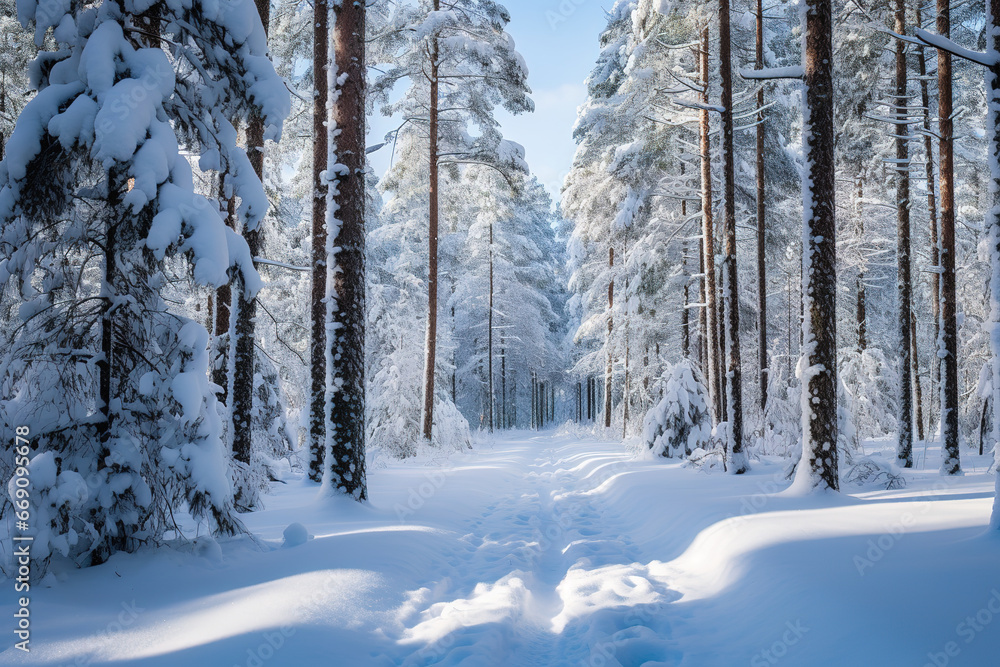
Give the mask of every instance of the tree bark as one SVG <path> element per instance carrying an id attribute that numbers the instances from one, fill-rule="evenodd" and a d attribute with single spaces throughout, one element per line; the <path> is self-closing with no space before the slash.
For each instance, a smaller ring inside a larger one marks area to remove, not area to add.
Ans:
<path id="1" fill-rule="evenodd" d="M 866 309 L 867 303 L 864 264 L 864 258 L 860 257 L 861 263 L 856 283 L 856 318 L 857 346 L 859 352 L 867 350 L 867 314 Z M 856 177 L 856 183 L 855 206 L 859 245 L 863 244 L 865 236 L 865 226 L 863 204 L 863 180 L 860 170 Z"/>
<path id="2" fill-rule="evenodd" d="M 735 168 L 730 13 L 729 0 L 719 0 L 720 32 L 720 64 L 722 120 L 722 147 L 724 190 L 724 280 L 726 372 L 726 399 L 730 461 L 731 473 L 741 474 L 750 469 L 743 441 L 742 382 L 741 354 L 739 335 L 740 327 L 735 200 Z"/>
<path id="3" fill-rule="evenodd" d="M 923 416 L 923 408 L 922 403 L 923 399 L 922 390 L 919 372 L 919 362 L 917 342 L 916 323 L 916 318 L 911 310 L 910 319 L 910 339 L 911 361 L 911 374 L 914 390 L 914 395 L 915 417 L 917 432 L 917 439 L 922 442 L 925 438 Z"/>
<path id="4" fill-rule="evenodd" d="M 237 316 L 233 330 L 234 336 L 229 342 L 233 350 L 231 413 L 232 426 L 233 458 L 248 468 L 251 464 L 253 391 L 255 368 L 255 325 L 257 310 L 256 298 L 247 294 L 245 277 L 238 273 L 236 282 Z M 257 112 L 252 112 L 247 128 L 247 150 L 250 163 L 258 179 L 263 185 L 264 153 L 264 121 Z M 261 219 L 253 229 L 245 228 L 242 234 L 248 246 L 251 259 L 259 255 L 262 235 L 263 211 Z M 250 509 L 257 504 L 255 490 L 237 488 L 234 500 L 238 508 Z M 270 0 L 256 0 L 256 7 L 266 36 L 269 30 Z"/>
<path id="5" fill-rule="evenodd" d="M 758 327 L 758 358 L 761 413 L 765 414 L 767 403 L 769 365 L 767 337 L 767 292 L 765 247 L 766 223 L 764 142 L 765 136 L 764 113 L 760 110 L 757 117 L 755 174 L 756 180 L 757 267 Z M 764 68 L 763 33 L 763 0 L 756 0 L 755 66 L 759 70 Z M 762 86 L 757 92 L 757 108 L 761 110 L 764 105 L 764 94 Z"/>
<path id="6" fill-rule="evenodd" d="M 700 134 L 703 255 L 704 260 L 703 279 L 705 298 L 703 302 L 707 318 L 706 346 L 707 368 L 707 376 L 714 423 L 718 424 L 721 420 L 720 349 L 717 298 L 718 291 L 716 287 L 715 270 L 714 227 L 713 217 L 709 111 L 703 107 L 700 112 L 699 134 Z M 709 71 L 709 31 L 707 25 L 702 31 L 701 39 L 702 43 L 699 55 L 699 69 L 702 87 L 701 100 L 702 105 L 708 105 Z"/>
<path id="7" fill-rule="evenodd" d="M 322 481 L 326 434 L 325 418 L 326 365 L 326 320 L 327 240 L 326 217 L 328 184 L 325 179 L 328 157 L 327 115 L 329 51 L 328 38 L 329 11 L 327 0 L 314 0 L 314 42 L 313 61 L 314 83 L 313 122 L 313 173 L 311 293 L 310 312 L 311 319 L 310 374 L 309 479 L 316 482 Z"/>
<path id="8" fill-rule="evenodd" d="M 929 222 L 931 263 L 933 270 L 931 274 L 931 315 L 933 322 L 934 353 L 930 355 L 930 380 L 929 393 L 933 396 L 939 384 L 940 372 L 940 361 L 936 353 L 936 349 L 940 326 L 940 276 L 937 270 L 940 263 L 937 205 L 935 189 L 935 172 L 933 146 L 933 134 L 931 130 L 929 85 L 927 78 L 925 48 L 916 49 L 921 95 L 921 105 L 923 109 L 923 118 L 926 186 Z M 922 26 L 921 1 L 916 1 L 916 25 Z M 929 405 L 928 414 L 929 428 L 933 430 L 934 413 L 932 400 Z"/>
<path id="9" fill-rule="evenodd" d="M 216 338 L 228 338 L 230 332 L 231 322 L 232 291 L 231 284 L 227 282 L 216 289 L 214 301 L 214 320 L 213 333 Z M 212 369 L 212 382 L 221 388 L 220 400 L 225 404 L 229 404 L 230 375 L 229 371 L 230 355 L 227 353 L 219 366 Z M 236 230 L 236 204 L 235 197 L 225 197 L 224 174 L 219 175 L 219 199 L 226 202 L 226 223 L 231 229 Z"/>
<path id="10" fill-rule="evenodd" d="M 986 217 L 986 233 L 991 252 L 990 307 L 990 350 L 992 377 L 992 407 L 993 440 L 1000 442 L 1000 62 L 992 66 L 987 74 L 988 115 L 986 129 L 990 136 L 988 154 L 991 176 L 989 187 L 991 208 Z M 987 51 L 995 57 L 1000 53 L 1000 0 L 987 0 L 988 16 Z M 992 465 L 995 475 L 995 495 L 989 527 L 995 532 L 1000 530 L 1000 450 L 999 444 Z"/>
<path id="11" fill-rule="evenodd" d="M 609 248 L 609 275 L 606 354 L 604 410 L 604 422 L 605 428 L 611 428 L 612 402 L 611 398 L 612 394 L 613 352 L 612 340 L 613 328 L 614 284 L 613 270 L 614 264 L 614 248 L 612 244 Z"/>
<path id="12" fill-rule="evenodd" d="M 429 257 L 428 266 L 428 316 L 425 345 L 424 400 L 422 422 L 422 435 L 427 442 L 432 440 L 436 354 L 438 291 L 438 226 L 439 220 L 438 137 L 439 108 L 438 89 L 438 42 L 436 36 L 430 39 L 430 61 L 429 140 L 429 217 L 428 240 Z M 433 0 L 434 11 L 440 11 L 440 0 Z"/>
<path id="13" fill-rule="evenodd" d="M 690 316 L 690 277 L 688 273 L 688 242 L 686 238 L 682 244 L 682 276 L 684 281 L 683 292 L 683 306 L 681 314 L 682 355 L 684 359 L 690 359 L 690 344 L 691 338 L 690 327 L 691 323 Z M 681 203 L 681 216 L 683 221 L 687 221 L 687 198 L 682 198 Z M 685 174 L 685 163 L 681 162 L 680 169 L 683 183 L 686 187 Z M 643 362 L 648 366 L 648 345 Z M 644 385 L 648 384 L 648 375 L 644 380 Z"/>
<path id="14" fill-rule="evenodd" d="M 940 357 L 943 352 L 942 371 L 941 413 L 943 436 L 941 474 L 953 475 L 961 473 L 959 442 L 959 398 L 957 352 L 956 282 L 953 140 L 952 75 L 951 53 L 939 49 L 937 56 L 938 62 L 939 113 L 940 215 L 941 308 Z M 950 0 L 937 0 L 937 33 L 950 38 Z"/>
<path id="15" fill-rule="evenodd" d="M 489 227 L 489 269 L 488 330 L 488 389 L 489 393 L 488 408 L 489 431 L 494 432 L 494 407 L 495 403 L 494 392 L 493 363 L 493 328 L 494 306 L 494 269 L 493 256 L 494 230 L 492 221 Z"/>
<path id="16" fill-rule="evenodd" d="M 898 317 L 897 322 L 898 347 L 900 358 L 899 405 L 897 463 L 905 468 L 913 467 L 913 418 L 910 339 L 911 293 L 909 153 L 906 138 L 901 134 L 905 125 L 896 125 L 895 146 L 896 150 L 897 266 Z M 895 104 L 897 120 L 901 123 L 905 123 L 908 111 L 907 90 L 906 42 L 896 39 L 895 66 Z M 901 35 L 906 31 L 905 18 L 906 0 L 896 0 L 895 15 L 895 32 Z"/>
<path id="17" fill-rule="evenodd" d="M 327 141 L 331 147 L 336 143 L 336 159 L 345 166 L 330 194 L 329 207 L 339 217 L 339 232 L 328 241 L 328 281 L 329 285 L 327 359 L 327 443 L 324 486 L 360 501 L 367 499 L 365 456 L 365 299 L 366 123 L 365 4 L 356 2 L 342 2 L 334 4 L 333 59 L 331 64 L 339 70 L 329 84 L 335 86 L 328 132 L 340 132 Z"/>
<path id="18" fill-rule="evenodd" d="M 803 291 L 808 297 L 803 324 L 803 367 L 807 369 L 802 394 L 803 452 L 797 474 L 807 476 L 810 487 L 839 490 L 837 446 L 838 428 L 837 409 L 836 276 L 835 172 L 832 13 L 831 0 L 806 0 L 804 20 L 805 36 L 803 141 L 806 159 L 804 192 L 803 269 Z"/>

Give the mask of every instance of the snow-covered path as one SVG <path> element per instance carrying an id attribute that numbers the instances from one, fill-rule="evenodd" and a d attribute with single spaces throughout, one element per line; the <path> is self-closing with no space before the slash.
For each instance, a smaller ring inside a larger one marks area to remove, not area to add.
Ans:
<path id="1" fill-rule="evenodd" d="M 991 501 L 992 479 L 983 474 L 987 459 L 966 458 L 966 477 L 943 480 L 933 470 L 908 473 L 909 487 L 900 491 L 853 491 L 829 498 L 793 498 L 777 493 L 786 486 L 781 465 L 760 460 L 745 477 L 705 473 L 661 460 L 636 459 L 618 443 L 550 432 L 513 434 L 473 451 L 379 467 L 370 473 L 371 503 L 363 507 L 347 501 L 317 503 L 315 487 L 294 479 L 267 498 L 267 509 L 243 517 L 258 538 L 147 551 L 61 577 L 53 587 L 32 589 L 32 653 L 25 654 L 6 644 L 0 665 L 339 666 L 349 667 L 484 666 L 506 667 L 716 665 L 993 665 L 1000 645 L 1000 539 L 983 537 Z M 315 537 L 302 545 L 282 547 L 282 531 L 300 521 Z M 0 615 L 10 618 L 10 596 L 3 597 Z"/>

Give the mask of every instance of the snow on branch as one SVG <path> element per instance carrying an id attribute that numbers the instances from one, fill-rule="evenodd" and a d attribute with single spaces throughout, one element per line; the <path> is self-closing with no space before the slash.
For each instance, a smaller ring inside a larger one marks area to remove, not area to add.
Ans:
<path id="1" fill-rule="evenodd" d="M 724 107 L 716 105 L 707 105 L 694 102 L 680 101 L 674 100 L 673 103 L 681 107 L 694 109 L 711 111 L 721 113 L 725 111 Z"/>
<path id="2" fill-rule="evenodd" d="M 897 33 L 883 26 L 877 26 L 876 30 L 885 34 L 895 39 L 916 45 L 921 47 L 925 47 L 926 43 L 916 38 L 909 36 Z"/>
<path id="3" fill-rule="evenodd" d="M 751 80 L 804 79 L 804 70 L 802 66 L 789 66 L 774 68 L 755 69 L 739 68 L 739 74 L 741 78 Z"/>
<path id="4" fill-rule="evenodd" d="M 254 257 L 253 260 L 255 264 L 260 264 L 284 268 L 295 271 L 308 272 L 312 270 L 312 267 L 306 266 L 298 266 L 258 257 Z"/>
<path id="5" fill-rule="evenodd" d="M 970 50 L 963 47 L 946 37 L 918 28 L 915 31 L 915 36 L 922 42 L 939 50 L 945 51 L 959 57 L 981 65 L 987 67 L 995 67 L 998 63 L 997 53 L 986 53 Z"/>

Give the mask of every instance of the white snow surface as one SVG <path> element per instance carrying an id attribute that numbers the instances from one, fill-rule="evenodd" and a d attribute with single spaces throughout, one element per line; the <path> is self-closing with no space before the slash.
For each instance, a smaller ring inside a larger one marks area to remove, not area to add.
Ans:
<path id="1" fill-rule="evenodd" d="M 2 665 L 376 666 L 689 666 L 781 665 L 924 665 L 946 656 L 950 665 L 994 665 L 1000 643 L 1000 537 L 987 530 L 993 486 L 988 457 L 964 456 L 964 477 L 940 478 L 935 467 L 908 471 L 904 490 L 855 489 L 839 494 L 789 498 L 781 460 L 764 458 L 743 476 L 712 474 L 647 455 L 636 456 L 620 444 L 565 430 L 505 435 L 472 451 L 422 455 L 370 471 L 370 504 L 317 498 L 318 486 L 293 477 L 277 485 L 264 510 L 241 517 L 258 539 L 212 540 L 115 556 L 105 565 L 61 574 L 31 589 L 31 653 L 8 646 L 0 655 Z M 5 595 L 0 616 L 11 619 L 15 596 Z M 892 442 L 868 443 L 868 448 L 893 456 Z M 918 464 L 938 459 L 932 452 L 918 457 Z"/>

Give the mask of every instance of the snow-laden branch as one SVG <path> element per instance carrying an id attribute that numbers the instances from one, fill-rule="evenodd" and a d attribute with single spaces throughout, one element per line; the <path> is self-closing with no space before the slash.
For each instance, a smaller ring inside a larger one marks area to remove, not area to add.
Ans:
<path id="1" fill-rule="evenodd" d="M 721 113 L 725 111 L 724 107 L 716 105 L 709 105 L 692 102 L 674 100 L 673 103 L 681 107 L 694 109 L 711 111 Z"/>
<path id="2" fill-rule="evenodd" d="M 306 266 L 298 266 L 258 257 L 254 257 L 253 260 L 255 264 L 261 264 L 289 269 L 289 270 L 305 272 L 310 272 L 313 268 Z"/>
<path id="3" fill-rule="evenodd" d="M 926 46 L 926 43 L 916 38 L 909 36 L 897 33 L 883 26 L 877 26 L 876 30 L 885 34 L 895 39 L 916 45 L 922 47 Z"/>
<path id="4" fill-rule="evenodd" d="M 785 67 L 756 69 L 739 68 L 739 76 L 744 79 L 753 80 L 804 79 L 804 70 L 802 66 L 789 66 Z"/>
<path id="5" fill-rule="evenodd" d="M 986 67 L 995 67 L 998 63 L 997 53 L 985 53 L 964 48 L 948 38 L 922 29 L 917 28 L 914 35 L 922 42 L 935 48 Z"/>

